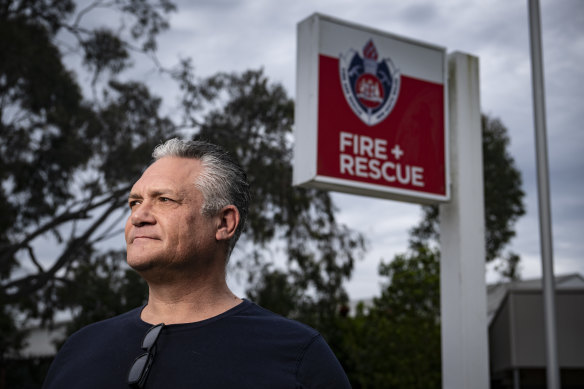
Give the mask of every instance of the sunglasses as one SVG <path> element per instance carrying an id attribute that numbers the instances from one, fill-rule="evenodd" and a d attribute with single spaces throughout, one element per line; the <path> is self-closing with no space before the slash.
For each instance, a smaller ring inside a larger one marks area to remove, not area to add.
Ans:
<path id="1" fill-rule="evenodd" d="M 145 383 L 156 352 L 156 342 L 163 327 L 164 327 L 164 323 L 160 323 L 150 328 L 146 333 L 143 339 L 141 348 L 146 351 L 135 359 L 128 373 L 128 384 L 132 387 L 142 388 Z"/>

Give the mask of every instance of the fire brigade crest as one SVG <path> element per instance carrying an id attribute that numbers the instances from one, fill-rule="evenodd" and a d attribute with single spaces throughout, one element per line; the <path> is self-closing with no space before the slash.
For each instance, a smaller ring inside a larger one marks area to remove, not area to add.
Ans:
<path id="1" fill-rule="evenodd" d="M 346 54 L 341 54 L 339 62 L 340 79 L 344 95 L 349 105 L 353 111 L 366 125 L 371 126 L 378 124 L 386 118 L 392 110 L 397 100 L 400 87 L 400 73 L 389 58 L 378 60 L 378 52 L 371 38 L 363 48 L 362 58 L 357 51 L 353 49 L 348 50 Z"/>

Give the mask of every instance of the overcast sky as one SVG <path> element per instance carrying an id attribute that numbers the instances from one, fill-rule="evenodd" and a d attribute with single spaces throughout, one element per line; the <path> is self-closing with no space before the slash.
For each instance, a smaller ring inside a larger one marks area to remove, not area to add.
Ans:
<path id="1" fill-rule="evenodd" d="M 271 0 L 224 0 L 188 1 L 178 1 L 178 12 L 171 17 L 171 28 L 159 40 L 159 59 L 166 66 L 176 63 L 179 57 L 191 57 L 198 77 L 208 76 L 220 71 L 240 71 L 263 68 L 270 80 L 282 83 L 290 95 L 294 97 L 296 74 L 296 24 L 316 12 L 447 48 L 448 52 L 461 51 L 477 56 L 480 62 L 481 102 L 482 112 L 498 118 L 508 127 L 511 140 L 510 150 L 523 176 L 527 214 L 516 224 L 517 235 L 510 248 L 521 255 L 521 274 L 523 278 L 541 277 L 541 270 L 532 101 L 527 2 L 502 0 L 486 1 L 451 0 L 434 1 L 318 0 L 275 1 Z M 555 275 L 577 272 L 584 274 L 584 40 L 584 1 L 580 0 L 541 1 L 543 43 L 554 246 Z M 340 209 L 339 220 L 363 232 L 369 241 L 366 259 L 358 263 L 349 287 L 350 298 L 364 298 L 379 294 L 378 264 L 382 258 L 387 261 L 407 249 L 408 231 L 421 217 L 420 206 L 335 193 L 334 198 Z M 161 83 L 154 90 L 171 100 L 174 92 Z M 499 277 L 491 270 L 486 273 L 488 282 L 496 281 Z M 146 81 L 157 84 L 156 76 L 145 74 Z"/>

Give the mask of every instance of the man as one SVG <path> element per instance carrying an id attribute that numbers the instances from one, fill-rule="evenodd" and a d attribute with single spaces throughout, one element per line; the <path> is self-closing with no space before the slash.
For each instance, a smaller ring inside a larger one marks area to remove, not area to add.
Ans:
<path id="1" fill-rule="evenodd" d="M 127 262 L 148 282 L 149 292 L 147 305 L 110 319 L 88 326 L 71 336 L 59 352 L 46 378 L 44 388 L 124 388 L 133 387 L 156 388 L 350 388 L 347 377 L 327 344 L 315 330 L 267 311 L 247 300 L 240 299 L 231 292 L 225 281 L 225 268 L 230 254 L 243 228 L 248 211 L 249 189 L 245 173 L 230 156 L 217 146 L 203 142 L 189 142 L 173 139 L 155 148 L 153 155 L 155 161 L 134 185 L 129 196 L 130 215 L 126 224 Z"/>

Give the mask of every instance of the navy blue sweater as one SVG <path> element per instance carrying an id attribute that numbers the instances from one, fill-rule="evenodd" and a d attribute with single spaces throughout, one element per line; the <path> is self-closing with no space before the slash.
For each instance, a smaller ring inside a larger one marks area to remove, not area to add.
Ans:
<path id="1" fill-rule="evenodd" d="M 218 316 L 199 322 L 165 326 L 158 337 L 156 354 L 144 388 L 250 388 L 288 388 L 292 389 L 309 388 L 351 388 L 348 380 L 340 364 L 320 334 L 311 328 L 268 311 L 245 299 L 241 304 Z M 128 371 L 135 358 L 142 353 L 141 344 L 144 335 L 151 326 L 140 319 L 141 307 L 127 313 L 86 327 L 71 336 L 59 352 L 51 367 L 44 384 L 44 389 L 69 388 L 128 388 L 127 379 Z"/>

